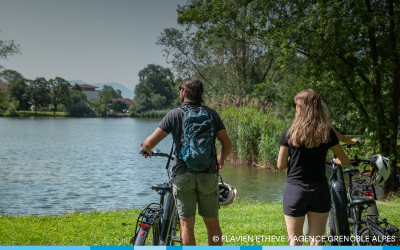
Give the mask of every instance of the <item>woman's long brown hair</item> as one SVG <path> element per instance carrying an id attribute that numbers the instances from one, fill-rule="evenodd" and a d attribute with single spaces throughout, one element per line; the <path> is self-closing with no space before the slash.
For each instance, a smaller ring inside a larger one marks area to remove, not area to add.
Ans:
<path id="1" fill-rule="evenodd" d="M 296 106 L 300 107 L 300 110 L 297 110 L 295 117 L 287 134 L 289 138 L 288 142 L 299 148 L 301 144 L 309 148 L 318 147 L 322 143 L 327 143 L 329 139 L 330 127 L 329 115 L 327 110 L 322 107 L 320 95 L 313 89 L 306 89 L 301 91 L 295 96 L 294 101 Z"/>

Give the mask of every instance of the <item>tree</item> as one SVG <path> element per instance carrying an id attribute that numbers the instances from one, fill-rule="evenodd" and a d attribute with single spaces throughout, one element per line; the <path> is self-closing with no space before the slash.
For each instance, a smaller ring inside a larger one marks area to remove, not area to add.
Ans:
<path id="1" fill-rule="evenodd" d="M 84 102 L 88 102 L 86 94 L 81 91 L 71 88 L 70 90 L 69 88 L 69 94 L 70 96 L 74 95 L 78 95 L 82 97 L 81 98 Z"/>
<path id="2" fill-rule="evenodd" d="M 148 64 L 144 69 L 139 72 L 139 84 L 136 85 L 135 90 L 135 101 L 138 95 L 144 95 L 148 97 L 146 98 L 151 98 L 152 95 L 157 94 L 166 98 L 166 105 L 171 105 L 173 101 L 180 92 L 175 93 L 173 90 L 175 86 L 174 77 L 170 69 L 168 68 L 164 68 L 161 66 L 153 64 Z"/>
<path id="3" fill-rule="evenodd" d="M 379 142 L 379 152 L 391 159 L 391 173 L 388 181 L 383 185 L 387 188 L 400 188 L 397 165 L 399 161 L 399 148 L 397 144 L 399 127 L 400 71 L 399 51 L 400 23 L 399 15 L 400 6 L 391 0 L 383 1 L 359 0 L 332 0 L 316 1 L 274 0 L 270 1 L 254 0 L 249 2 L 251 7 L 259 14 L 260 20 L 246 33 L 254 34 L 263 39 L 264 43 L 274 49 L 279 55 L 279 60 L 283 66 L 294 56 L 303 58 L 304 64 L 301 74 L 310 80 L 310 86 L 316 86 L 323 91 L 333 90 L 342 93 L 329 98 L 344 98 L 334 109 L 338 110 L 349 107 L 356 114 L 358 121 L 367 127 L 371 140 Z M 251 17 L 244 21 L 249 22 Z"/>
<path id="4" fill-rule="evenodd" d="M 127 108 L 127 106 L 124 102 L 120 101 L 115 101 L 108 107 L 112 110 L 117 111 L 121 113 L 122 113 L 123 110 Z"/>
<path id="5" fill-rule="evenodd" d="M 30 106 L 28 101 L 25 97 L 25 92 L 28 85 L 27 84 L 25 78 L 20 78 L 22 79 L 15 80 L 11 80 L 8 85 L 7 87 L 7 91 L 10 96 L 11 100 L 17 100 L 19 103 L 17 110 L 24 109 L 29 109 L 29 105 Z"/>
<path id="6" fill-rule="evenodd" d="M 54 115 L 57 110 L 57 105 L 59 104 L 63 104 L 67 107 L 70 101 L 70 95 L 69 91 L 70 83 L 64 79 L 59 77 L 54 78 L 56 79 L 50 79 L 49 81 L 49 85 L 52 89 L 51 94 L 51 103 L 53 104 L 54 108 Z"/>
<path id="7" fill-rule="evenodd" d="M 80 95 L 75 95 L 75 94 L 71 96 L 71 101 L 70 105 L 67 108 L 67 112 L 69 116 L 76 117 L 93 117 L 95 116 L 95 112 L 83 101 Z"/>
<path id="8" fill-rule="evenodd" d="M 100 99 L 104 101 L 102 102 L 107 105 L 108 104 L 110 103 L 111 99 L 116 98 L 122 98 L 121 93 L 121 91 L 117 90 L 118 91 L 114 90 L 112 86 L 104 85 L 102 90 L 100 92 Z"/>
<path id="9" fill-rule="evenodd" d="M 7 59 L 8 57 L 9 56 L 20 53 L 20 48 L 19 44 L 15 44 L 14 40 L 0 40 L 0 58 L 3 59 Z M 0 68 L 2 68 L 1 66 L 0 64 Z"/>
<path id="10" fill-rule="evenodd" d="M 82 88 L 77 84 L 79 83 L 75 83 L 75 85 L 71 88 L 78 91 L 82 91 Z"/>
<path id="11" fill-rule="evenodd" d="M 12 70 L 3 70 L 0 74 L 0 79 L 2 79 L 2 80 L 10 83 L 11 81 L 15 80 L 19 80 L 24 78 L 19 72 Z"/>
<path id="12" fill-rule="evenodd" d="M 161 109 L 165 108 L 167 101 L 166 97 L 164 96 L 159 95 L 161 94 L 155 94 L 151 96 L 151 101 L 153 105 L 156 109 Z"/>
<path id="13" fill-rule="evenodd" d="M 47 107 L 51 102 L 51 98 L 50 100 L 51 95 L 49 86 L 47 81 L 42 77 L 38 77 L 29 84 L 26 88 L 26 90 L 24 96 L 35 108 L 35 114 L 36 112 L 38 107 Z"/>
<path id="14" fill-rule="evenodd" d="M 153 103 L 152 105 L 151 99 L 144 94 L 139 94 L 135 96 L 136 108 L 136 112 L 140 113 L 143 112 L 151 110 L 153 107 Z"/>
<path id="15" fill-rule="evenodd" d="M 215 97 L 222 99 L 225 95 L 231 99 L 242 98 L 251 94 L 256 86 L 264 82 L 270 82 L 269 86 L 273 87 L 282 78 L 276 73 L 280 68 L 274 62 L 275 56 L 272 50 L 262 44 L 263 40 L 248 31 L 259 21 L 260 17 L 256 11 L 250 5 L 250 1 L 233 0 L 221 1 L 191 1 L 186 5 L 178 8 L 178 23 L 186 27 L 186 32 L 175 29 L 165 29 L 161 36 L 156 44 L 164 46 L 167 57 L 173 56 L 170 62 L 174 65 L 174 69 L 183 77 L 196 76 L 203 81 L 207 98 Z"/>

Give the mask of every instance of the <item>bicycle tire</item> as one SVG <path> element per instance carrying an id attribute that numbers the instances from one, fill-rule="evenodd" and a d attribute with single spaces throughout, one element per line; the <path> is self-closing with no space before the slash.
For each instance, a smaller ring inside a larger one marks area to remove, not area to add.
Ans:
<path id="1" fill-rule="evenodd" d="M 358 197 L 365 198 L 369 197 L 369 196 L 364 195 L 362 187 L 360 187 L 356 185 L 357 186 L 354 186 L 350 192 L 351 197 Z M 379 212 L 377 206 L 375 205 L 370 207 L 369 206 L 370 213 L 371 215 L 375 215 L 379 216 Z"/>
<path id="2" fill-rule="evenodd" d="M 180 225 L 179 218 L 178 214 L 176 209 L 174 209 L 171 220 L 171 224 L 168 235 L 168 242 L 167 240 L 168 246 L 174 246 L 175 244 L 175 243 L 172 239 L 173 236 L 176 236 L 177 232 L 180 230 L 179 225 Z"/>
<path id="3" fill-rule="evenodd" d="M 338 195 L 342 195 L 341 194 L 333 190 L 331 190 L 332 201 L 333 205 L 329 213 L 330 229 L 330 235 L 334 237 L 333 238 L 330 244 L 334 246 L 339 245 L 339 244 L 335 239 L 335 236 L 339 236 L 337 232 L 335 216 L 337 220 L 337 224 L 339 228 L 340 235 L 341 237 L 342 235 L 345 240 L 342 242 L 340 242 L 340 245 L 344 246 L 348 245 L 352 246 L 352 243 L 350 239 L 351 234 L 350 233 L 350 229 L 348 219 L 347 209 L 346 204 L 342 204 Z"/>
<path id="4" fill-rule="evenodd" d="M 373 227 L 365 227 L 360 230 L 360 235 L 359 233 L 360 239 L 360 245 L 363 246 L 386 246 L 388 245 L 386 241 L 382 240 L 383 239 L 385 238 L 385 235 L 377 229 L 376 229 Z"/>
<path id="5" fill-rule="evenodd" d="M 159 220 L 156 224 L 152 225 L 150 229 L 144 228 L 139 228 L 138 231 L 134 244 L 134 246 L 156 246 L 160 245 L 160 238 L 159 240 L 160 234 L 160 229 L 161 223 Z M 151 235 L 151 237 L 147 236 Z"/>

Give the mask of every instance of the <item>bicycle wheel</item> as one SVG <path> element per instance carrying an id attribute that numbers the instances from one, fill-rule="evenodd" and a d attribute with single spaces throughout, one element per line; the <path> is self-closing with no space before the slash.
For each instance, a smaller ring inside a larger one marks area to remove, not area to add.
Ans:
<path id="1" fill-rule="evenodd" d="M 149 228 L 143 228 L 141 226 L 138 230 L 134 244 L 134 246 L 158 246 L 160 243 L 160 238 L 159 240 L 160 234 L 160 230 L 161 224 L 159 220 L 157 223 L 153 225 Z"/>
<path id="2" fill-rule="evenodd" d="M 360 245 L 363 246 L 388 246 L 385 235 L 377 229 L 373 227 L 364 227 L 364 228 L 360 230 Z"/>
<path id="3" fill-rule="evenodd" d="M 333 205 L 329 213 L 330 229 L 331 241 L 331 245 L 335 246 L 340 244 L 341 245 L 352 245 L 350 238 L 351 234 L 350 233 L 350 229 L 348 220 L 347 207 L 345 203 L 347 200 L 343 198 L 344 195 L 337 191 L 331 190 L 332 201 Z M 339 238 L 342 238 L 343 240 L 339 242 L 338 241 Z M 338 225 L 339 230 L 336 229 Z M 341 195 L 343 197 L 338 197 Z M 340 232 L 340 235 L 337 233 Z"/>
<path id="4" fill-rule="evenodd" d="M 355 186 L 354 186 L 350 192 L 351 197 L 358 197 L 363 198 L 367 198 L 370 197 L 364 194 L 364 190 L 361 186 L 357 185 Z M 379 214 L 378 209 L 376 205 L 369 207 L 370 215 L 375 215 L 379 216 Z"/>
<path id="5" fill-rule="evenodd" d="M 167 243 L 169 246 L 173 246 L 175 245 L 175 241 L 173 241 L 173 237 L 177 236 L 177 232 L 180 231 L 180 224 L 179 217 L 175 208 L 171 219 L 171 224 L 168 235 L 168 239 Z"/>

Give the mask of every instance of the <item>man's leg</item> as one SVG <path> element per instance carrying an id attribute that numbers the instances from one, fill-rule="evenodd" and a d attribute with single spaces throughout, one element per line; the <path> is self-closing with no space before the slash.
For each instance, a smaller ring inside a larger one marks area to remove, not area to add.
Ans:
<path id="1" fill-rule="evenodd" d="M 195 246 L 196 244 L 194 233 L 195 217 L 194 215 L 193 217 L 185 219 L 180 219 L 181 226 L 181 230 L 182 244 L 185 246 Z"/>
<path id="2" fill-rule="evenodd" d="M 204 218 L 203 216 L 203 219 L 207 229 L 208 245 L 210 246 L 214 245 L 218 246 L 222 246 L 222 232 L 220 226 L 218 217 L 214 218 Z"/>
<path id="3" fill-rule="evenodd" d="M 177 211 L 180 218 L 181 228 L 181 236 L 183 241 L 183 245 L 196 245 L 194 234 L 194 229 L 196 210 L 197 199 L 196 186 L 196 182 L 195 175 L 191 173 L 183 173 L 175 176 L 173 180 L 173 191 L 175 198 L 175 202 Z"/>
<path id="4" fill-rule="evenodd" d="M 197 173 L 197 181 L 198 185 L 197 189 L 198 193 L 198 207 L 199 215 L 202 216 L 207 229 L 208 243 L 210 245 L 222 245 L 222 234 L 221 229 L 219 223 L 218 215 L 219 209 L 219 194 L 218 179 L 216 174 L 203 174 Z"/>
<path id="5" fill-rule="evenodd" d="M 302 231 L 305 218 L 305 216 L 299 217 L 293 217 L 285 215 L 285 219 L 287 231 L 289 239 L 289 246 L 302 246 L 302 241 L 298 240 L 302 238 L 298 238 L 302 235 Z M 311 234 L 311 229 L 310 231 L 310 236 Z"/>

